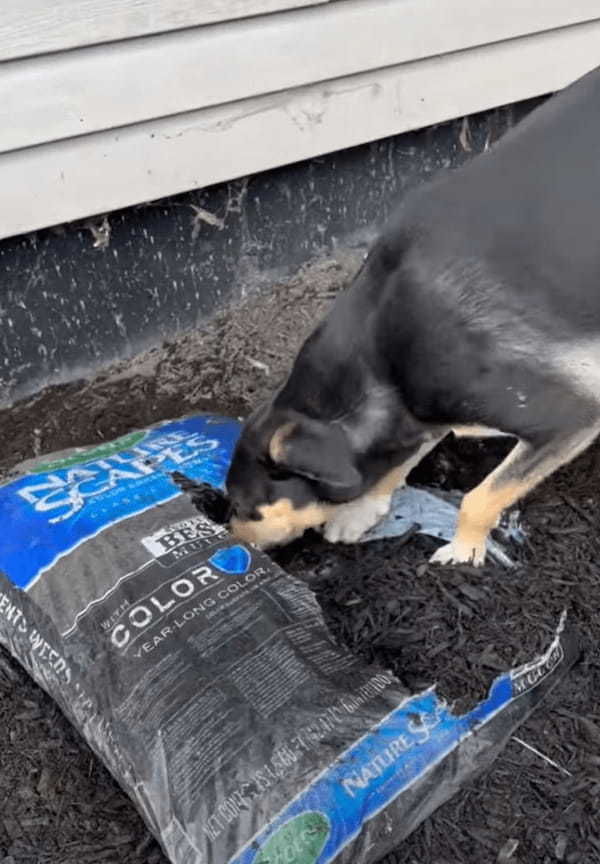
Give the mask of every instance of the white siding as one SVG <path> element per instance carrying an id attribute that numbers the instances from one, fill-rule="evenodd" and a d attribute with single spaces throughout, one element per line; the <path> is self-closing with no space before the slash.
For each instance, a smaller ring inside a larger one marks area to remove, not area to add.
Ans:
<path id="1" fill-rule="evenodd" d="M 261 17 L 68 52 L 4 64 L 0 78 L 0 152 L 131 124 L 378 69 L 599 18 L 599 0 L 558 0 L 526 5 L 518 0 L 348 0 L 321 7 Z"/>
<path id="2" fill-rule="evenodd" d="M 545 0 L 477 0 L 336 0 L 332 3 L 164 34 L 0 64 L 0 187 L 4 201 L 0 213 L 0 238 L 196 188 L 559 89 L 600 63 L 600 12 L 598 0 Z M 208 9 L 260 6 L 262 1 L 224 2 L 180 3 L 180 8 Z M 67 1 L 35 0 L 31 5 L 67 6 Z M 120 0 L 119 9 L 148 5 L 134 0 Z M 271 0 L 271 9 L 302 4 Z"/>
<path id="3" fill-rule="evenodd" d="M 124 39 L 279 11 L 285 9 L 329 2 L 329 0 L 2 0 L 0 7 L 0 60 L 9 59 L 65 50 L 77 47 Z"/>

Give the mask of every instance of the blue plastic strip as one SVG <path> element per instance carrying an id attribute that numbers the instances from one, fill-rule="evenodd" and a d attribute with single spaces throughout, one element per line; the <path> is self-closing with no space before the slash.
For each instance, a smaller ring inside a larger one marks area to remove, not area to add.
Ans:
<path id="1" fill-rule="evenodd" d="M 512 699 L 512 683 L 509 675 L 503 675 L 494 682 L 486 699 L 464 716 L 453 716 L 432 690 L 414 696 L 397 708 L 339 758 L 289 805 L 232 860 L 229 864 L 252 864 L 267 841 L 286 824 L 303 813 L 320 813 L 330 824 L 329 836 L 314 864 L 326 864 L 356 837 L 367 821 L 375 816 L 449 753 L 478 726 L 488 721 Z"/>

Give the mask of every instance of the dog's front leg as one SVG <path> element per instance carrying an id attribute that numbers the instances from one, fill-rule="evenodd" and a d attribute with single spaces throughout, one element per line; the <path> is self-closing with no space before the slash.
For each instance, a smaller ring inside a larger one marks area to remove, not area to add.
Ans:
<path id="1" fill-rule="evenodd" d="M 536 448 L 520 440 L 501 464 L 476 487 L 464 496 L 460 509 L 454 538 L 451 542 L 439 548 L 430 559 L 435 564 L 470 563 L 478 567 L 484 563 L 489 532 L 497 525 L 503 511 L 511 506 L 561 466 L 569 462 L 585 449 L 596 437 L 599 430 L 598 426 L 568 436 L 557 437 Z"/>
<path id="2" fill-rule="evenodd" d="M 331 542 L 355 543 L 371 528 L 375 525 L 388 513 L 394 491 L 399 487 L 404 485 L 411 471 L 437 444 L 444 435 L 425 441 L 415 453 L 404 462 L 390 471 L 374 486 L 366 493 L 353 501 L 335 507 L 333 514 L 324 526 L 323 533 L 326 539 Z"/>
<path id="3" fill-rule="evenodd" d="M 363 534 L 379 522 L 389 511 L 393 489 L 400 484 L 396 484 L 390 493 L 372 491 L 348 503 L 339 505 L 335 508 L 331 517 L 325 524 L 323 534 L 328 541 L 334 543 L 355 543 L 361 538 Z"/>

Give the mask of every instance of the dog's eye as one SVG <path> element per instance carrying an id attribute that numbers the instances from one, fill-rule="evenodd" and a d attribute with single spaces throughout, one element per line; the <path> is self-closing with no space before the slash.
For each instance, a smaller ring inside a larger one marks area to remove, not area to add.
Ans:
<path id="1" fill-rule="evenodd" d="M 274 462 L 270 457 L 264 457 L 259 460 L 259 462 L 265 469 L 272 480 L 281 481 L 292 479 L 295 475 L 287 469 Z"/>
<path id="2" fill-rule="evenodd" d="M 237 519 L 244 521 L 259 521 L 263 518 L 262 516 L 256 507 L 251 509 L 236 504 L 231 506 L 229 518 L 235 517 Z"/>
<path id="3" fill-rule="evenodd" d="M 275 465 L 269 471 L 269 475 L 271 479 L 277 482 L 286 481 L 294 479 L 297 475 L 285 468 Z"/>
<path id="4" fill-rule="evenodd" d="M 283 481 L 292 479 L 295 475 L 290 471 L 276 466 L 269 472 L 272 479 L 276 481 Z"/>

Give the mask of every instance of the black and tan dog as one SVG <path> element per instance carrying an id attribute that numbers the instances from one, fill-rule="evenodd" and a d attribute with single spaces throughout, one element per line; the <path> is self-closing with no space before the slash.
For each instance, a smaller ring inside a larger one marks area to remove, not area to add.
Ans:
<path id="1" fill-rule="evenodd" d="M 600 72 L 596 70 L 545 103 L 487 152 L 408 195 L 381 235 L 349 289 L 338 297 L 327 317 L 301 348 L 288 380 L 269 405 L 255 413 L 245 425 L 226 481 L 233 508 L 232 529 L 238 537 L 265 547 L 286 542 L 321 524 L 329 541 L 353 542 L 387 512 L 393 490 L 404 482 L 411 468 L 451 430 L 460 435 L 508 434 L 518 438 L 515 447 L 498 468 L 464 497 L 453 542 L 435 552 L 434 562 L 484 562 L 487 536 L 504 510 L 589 445 L 600 432 Z"/>

